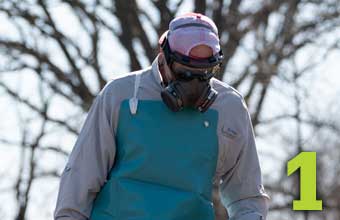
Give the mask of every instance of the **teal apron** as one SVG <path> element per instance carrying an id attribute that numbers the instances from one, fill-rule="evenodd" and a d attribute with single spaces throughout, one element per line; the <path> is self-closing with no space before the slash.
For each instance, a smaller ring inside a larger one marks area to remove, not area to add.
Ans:
<path id="1" fill-rule="evenodd" d="M 170 111 L 162 101 L 140 100 L 137 115 L 131 115 L 128 100 L 124 100 L 121 105 L 116 136 L 117 153 L 114 165 L 108 176 L 108 180 L 102 188 L 94 202 L 90 220 L 214 220 L 214 214 L 212 199 L 212 182 L 216 168 L 218 153 L 217 125 L 218 115 L 217 111 L 211 109 L 203 114 L 190 109 L 175 113 Z"/>

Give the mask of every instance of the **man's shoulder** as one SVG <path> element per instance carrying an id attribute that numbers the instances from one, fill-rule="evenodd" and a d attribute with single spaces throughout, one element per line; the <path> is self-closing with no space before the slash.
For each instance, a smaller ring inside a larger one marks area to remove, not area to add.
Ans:
<path id="1" fill-rule="evenodd" d="M 246 133 L 246 121 L 249 114 L 247 106 L 245 101 L 242 95 L 234 88 L 228 84 L 219 80 L 214 79 L 213 84 L 213 88 L 218 91 L 218 95 L 216 101 L 215 99 L 214 108 L 219 112 L 219 118 L 220 130 L 219 134 L 224 134 L 229 135 L 229 130 L 231 130 L 234 136 L 234 133 L 240 134 L 239 137 L 245 137 Z"/>
<path id="2" fill-rule="evenodd" d="M 124 94 L 129 93 L 133 90 L 135 82 L 135 78 L 137 74 L 144 74 L 148 72 L 149 72 L 149 68 L 145 68 L 147 69 L 142 69 L 137 71 L 127 72 L 129 73 L 118 74 L 114 75 L 106 84 L 104 88 L 102 89 L 101 93 L 112 94 Z"/>
<path id="3" fill-rule="evenodd" d="M 107 83 L 103 89 L 104 90 L 114 90 L 118 88 L 116 87 L 126 86 L 131 85 L 129 84 L 134 83 L 135 76 L 139 73 L 143 71 L 141 70 L 137 71 L 135 71 L 126 73 L 118 74 L 114 75 Z"/>
<path id="4" fill-rule="evenodd" d="M 219 80 L 215 78 L 212 78 L 212 84 L 213 88 L 218 92 L 219 99 L 223 102 L 226 102 L 234 104 L 238 103 L 243 105 L 244 103 L 244 99 L 241 93 L 233 87 L 225 82 Z"/>

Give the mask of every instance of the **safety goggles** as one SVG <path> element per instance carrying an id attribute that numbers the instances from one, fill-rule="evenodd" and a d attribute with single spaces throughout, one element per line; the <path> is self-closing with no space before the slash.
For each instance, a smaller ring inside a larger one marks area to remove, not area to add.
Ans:
<path id="1" fill-rule="evenodd" d="M 190 67 L 197 68 L 211 68 L 217 65 L 221 65 L 223 58 L 224 57 L 222 51 L 221 51 L 217 54 L 207 58 L 202 59 L 194 58 L 184 55 L 181 54 L 175 51 L 171 51 L 170 56 L 173 61 L 177 62 Z"/>
<path id="2" fill-rule="evenodd" d="M 193 79 L 196 78 L 202 81 L 206 81 L 212 78 L 215 74 L 219 72 L 220 66 L 221 65 L 215 65 L 214 67 L 204 68 L 193 68 L 183 65 L 184 64 L 176 65 L 175 62 L 172 66 L 171 70 L 172 70 L 176 78 L 182 80 L 188 81 Z"/>
<path id="3" fill-rule="evenodd" d="M 183 65 L 195 68 L 210 68 L 214 67 L 218 65 L 220 66 L 221 65 L 224 58 L 224 56 L 221 49 L 218 54 L 216 54 L 210 57 L 201 59 L 193 58 L 171 50 L 169 44 L 167 37 L 166 36 L 161 45 L 162 48 L 167 62 L 169 66 L 171 66 L 173 62 L 177 62 L 183 64 Z"/>

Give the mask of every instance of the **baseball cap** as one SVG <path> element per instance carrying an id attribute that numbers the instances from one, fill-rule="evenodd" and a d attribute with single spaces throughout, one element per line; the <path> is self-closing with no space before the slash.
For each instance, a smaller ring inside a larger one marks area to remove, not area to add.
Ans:
<path id="1" fill-rule="evenodd" d="M 213 54 L 217 54 L 220 50 L 220 46 L 219 42 L 218 31 L 216 26 L 214 22 L 208 17 L 204 15 L 197 13 L 188 13 L 181 16 L 176 17 L 170 22 L 169 26 L 169 30 L 164 33 L 159 40 L 160 45 L 166 35 L 167 36 L 171 50 L 172 50 L 184 55 L 189 56 L 190 50 L 196 46 L 201 45 L 207 45 L 213 50 Z"/>

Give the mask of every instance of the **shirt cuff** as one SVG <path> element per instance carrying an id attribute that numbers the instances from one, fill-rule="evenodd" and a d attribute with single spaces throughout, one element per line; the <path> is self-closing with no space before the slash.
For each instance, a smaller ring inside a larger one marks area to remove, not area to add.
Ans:
<path id="1" fill-rule="evenodd" d="M 259 196 L 257 197 L 252 197 L 245 199 L 240 200 L 230 204 L 227 208 L 229 216 L 230 216 L 230 220 L 265 220 L 267 215 L 269 204 L 269 200 L 267 197 L 263 196 Z"/>

